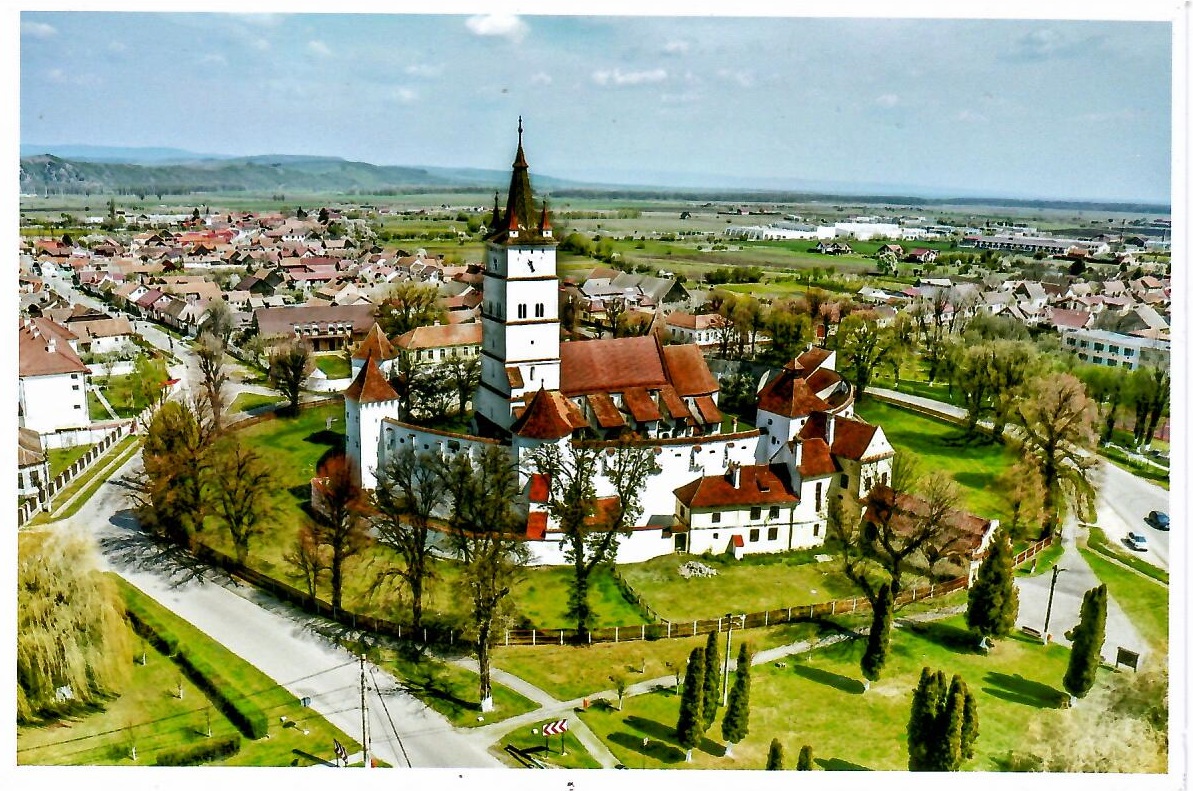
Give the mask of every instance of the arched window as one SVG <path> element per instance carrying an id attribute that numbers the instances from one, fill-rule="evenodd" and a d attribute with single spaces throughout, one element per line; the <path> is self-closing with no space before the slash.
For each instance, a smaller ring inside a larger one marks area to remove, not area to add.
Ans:
<path id="1" fill-rule="evenodd" d="M 537 303 L 535 307 L 535 318 L 543 318 L 545 315 L 545 308 L 544 303 Z"/>
<path id="2" fill-rule="evenodd" d="M 518 319 L 526 319 L 528 311 L 527 310 L 527 306 L 524 302 L 518 305 L 517 314 Z"/>

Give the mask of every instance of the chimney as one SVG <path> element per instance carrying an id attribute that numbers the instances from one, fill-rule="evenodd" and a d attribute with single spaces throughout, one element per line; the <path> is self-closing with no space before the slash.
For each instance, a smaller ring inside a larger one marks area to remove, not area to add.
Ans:
<path id="1" fill-rule="evenodd" d="M 794 467 L 798 469 L 802 462 L 802 440 L 797 437 L 797 438 L 792 441 L 794 462 L 793 463 Z"/>
<path id="2" fill-rule="evenodd" d="M 826 442 L 830 449 L 832 448 L 835 435 L 835 429 L 836 415 L 828 412 L 826 422 Z"/>
<path id="3" fill-rule="evenodd" d="M 52 354 L 56 353 L 56 338 L 51 338 L 46 348 L 48 353 Z"/>
<path id="4" fill-rule="evenodd" d="M 726 477 L 734 489 L 740 488 L 740 475 L 741 477 L 740 465 L 736 462 L 731 462 L 728 467 Z"/>

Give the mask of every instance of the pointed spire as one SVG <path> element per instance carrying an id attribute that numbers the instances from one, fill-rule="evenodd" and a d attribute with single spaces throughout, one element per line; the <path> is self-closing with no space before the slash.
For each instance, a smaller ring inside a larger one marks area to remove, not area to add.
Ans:
<path id="1" fill-rule="evenodd" d="M 524 129 L 521 116 L 518 118 L 518 148 L 512 171 L 510 184 L 504 213 L 499 213 L 495 205 L 494 220 L 485 239 L 501 243 L 510 243 L 512 231 L 522 231 L 516 237 L 519 243 L 554 243 L 551 234 L 545 232 L 550 226 L 545 207 L 541 213 L 535 204 L 523 146 Z"/>
<path id="2" fill-rule="evenodd" d="M 499 199 L 499 194 L 495 189 L 494 198 L 494 204 L 492 220 L 489 225 L 490 229 L 496 229 L 501 222 Z"/>
<path id="3" fill-rule="evenodd" d="M 545 231 L 551 229 L 551 225 L 548 214 L 548 204 L 545 198 L 544 200 L 542 210 L 539 221 L 538 230 L 541 234 Z"/>

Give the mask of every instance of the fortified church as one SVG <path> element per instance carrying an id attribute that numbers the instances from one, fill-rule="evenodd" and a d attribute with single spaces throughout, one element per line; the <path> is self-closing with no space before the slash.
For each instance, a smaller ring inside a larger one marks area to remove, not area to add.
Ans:
<path id="1" fill-rule="evenodd" d="M 474 398 L 474 433 L 466 436 L 404 423 L 400 399 L 382 371 L 392 364 L 393 348 L 376 326 L 354 354 L 355 379 L 345 393 L 347 451 L 362 488 L 371 489 L 387 456 L 410 444 L 419 452 L 475 452 L 492 443 L 505 447 L 522 470 L 523 489 L 518 507 L 526 516 L 526 539 L 537 564 L 564 564 L 559 528 L 545 510 L 549 482 L 527 470 L 529 453 L 543 444 L 608 442 L 611 448 L 623 437 L 653 450 L 657 469 L 642 491 L 643 517 L 619 546 L 617 562 L 636 562 L 672 552 L 757 553 L 819 546 L 825 540 L 829 501 L 836 497 L 864 498 L 872 486 L 888 483 L 894 451 L 880 428 L 853 416 L 853 389 L 835 370 L 835 352 L 814 346 L 790 362 L 759 389 L 757 428 L 740 431 L 718 411 L 719 386 L 697 345 L 664 345 L 657 336 L 560 342 L 559 299 L 555 240 L 546 203 L 535 206 L 519 121 L 519 140 L 504 212 L 496 202 L 485 239 L 480 382 Z M 598 499 L 616 495 L 608 479 L 596 480 Z"/>

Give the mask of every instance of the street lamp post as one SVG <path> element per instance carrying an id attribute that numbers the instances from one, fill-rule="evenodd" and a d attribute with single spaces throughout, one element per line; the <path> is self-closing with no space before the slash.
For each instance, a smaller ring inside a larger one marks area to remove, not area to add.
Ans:
<path id="1" fill-rule="evenodd" d="M 1068 570 L 1058 566 L 1053 567 L 1049 595 L 1043 631 L 1043 639 L 1046 645 L 1049 641 L 1049 635 L 1048 631 L 1055 587 L 1059 573 Z"/>
<path id="2" fill-rule="evenodd" d="M 742 628 L 744 628 L 744 614 L 736 616 L 728 612 L 725 617 L 728 623 L 726 642 L 723 676 L 723 695 L 722 706 L 727 707 L 729 661 L 731 648 L 731 637 L 734 620 L 740 618 L 742 621 Z"/>

